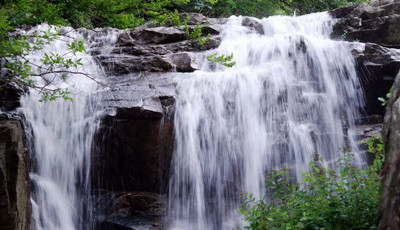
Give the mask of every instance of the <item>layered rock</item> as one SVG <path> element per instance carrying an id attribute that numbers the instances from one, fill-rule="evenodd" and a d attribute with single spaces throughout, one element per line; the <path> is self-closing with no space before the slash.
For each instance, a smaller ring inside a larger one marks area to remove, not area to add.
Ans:
<path id="1" fill-rule="evenodd" d="M 24 131 L 21 124 L 18 120 L 9 119 L 2 115 L 0 118 L 0 223 L 1 229 L 8 230 L 25 230 L 30 229 L 31 210 L 29 196 L 30 198 L 30 189 L 29 174 L 28 159 L 24 144 Z"/>
<path id="2" fill-rule="evenodd" d="M 391 0 L 374 0 L 370 2 L 365 2 L 351 7 L 334 10 L 330 12 L 338 21 L 334 26 L 332 36 L 334 38 L 339 38 L 351 41 L 358 40 L 361 42 L 365 42 L 376 43 L 383 46 L 395 47 L 399 47 L 400 43 L 400 2 Z"/>
<path id="3" fill-rule="evenodd" d="M 186 33 L 184 27 L 164 26 L 158 27 L 152 23 L 148 23 L 140 27 L 125 30 L 118 33 L 115 43 L 104 53 L 104 43 L 98 42 L 92 43 L 96 46 L 91 48 L 90 52 L 97 58 L 108 74 L 114 75 L 129 74 L 133 72 L 192 72 L 198 69 L 194 53 L 211 49 L 218 47 L 220 40 L 219 34 L 222 29 L 222 25 L 228 19 L 217 19 L 207 18 L 198 14 L 186 14 L 181 17 L 189 17 L 188 24 L 189 31 L 193 30 L 197 22 L 202 24 L 201 32 L 204 37 L 210 36 L 208 40 L 203 45 L 199 45 L 195 39 L 190 39 Z M 91 32 L 84 32 L 88 36 Z M 99 32 L 104 33 L 104 31 Z"/>
<path id="4" fill-rule="evenodd" d="M 392 85 L 396 76 L 400 69 L 400 50 L 381 46 L 374 43 L 363 43 L 355 42 L 351 44 L 353 48 L 353 52 L 356 62 L 357 70 L 365 92 L 366 104 L 365 109 L 365 113 L 369 115 L 375 115 L 384 116 L 384 111 L 381 102 L 376 99 L 379 97 L 385 98 L 387 93 Z"/>

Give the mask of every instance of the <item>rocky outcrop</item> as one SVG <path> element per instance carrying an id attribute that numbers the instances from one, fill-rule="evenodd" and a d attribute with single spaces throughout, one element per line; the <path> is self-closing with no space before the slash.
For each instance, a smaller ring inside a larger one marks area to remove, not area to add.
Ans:
<path id="1" fill-rule="evenodd" d="M 383 46 L 395 47 L 399 47 L 400 43 L 400 2 L 391 0 L 374 0 L 370 2 L 365 2 L 355 6 L 334 10 L 330 12 L 333 17 L 337 18 L 338 22 L 334 26 L 332 36 L 334 38 L 341 38 L 350 41 L 357 40 L 361 42 L 365 42 L 376 43 Z"/>
<path id="2" fill-rule="evenodd" d="M 353 42 L 351 44 L 356 62 L 357 70 L 365 92 L 366 105 L 365 108 L 365 113 L 369 115 L 378 115 L 383 117 L 384 113 L 384 108 L 377 99 L 379 97 L 385 98 L 387 93 L 392 85 L 396 76 L 400 69 L 400 50 L 392 48 L 383 47 L 374 43 L 365 43 Z"/>
<path id="3" fill-rule="evenodd" d="M 175 84 L 174 78 L 180 75 L 178 73 L 172 74 L 165 73 L 161 74 L 145 72 L 141 78 L 134 75 L 116 76 L 109 79 L 113 84 L 111 90 L 102 95 L 103 101 L 108 104 L 109 112 L 102 120 L 100 128 L 94 142 L 92 168 L 92 188 L 96 191 L 113 191 L 111 192 L 100 192 L 96 199 L 105 200 L 112 194 L 117 201 L 122 196 L 143 193 L 160 193 L 165 195 L 167 188 L 174 141 L 173 130 L 173 123 Z M 107 230 L 116 229 L 158 229 L 154 227 L 161 225 L 164 214 L 152 214 L 148 211 L 138 212 L 136 207 L 128 207 L 133 210 L 126 213 L 126 209 L 130 203 L 126 203 L 122 211 L 117 208 L 105 210 L 97 214 L 98 224 L 99 229 Z"/>
<path id="4" fill-rule="evenodd" d="M 396 79 L 394 86 L 393 95 L 386 108 L 386 112 L 384 121 L 383 138 L 384 142 L 385 158 L 384 157 L 385 162 L 382 174 L 382 187 L 379 205 L 381 222 L 380 223 L 379 229 L 400 229 L 400 161 L 400 132 L 399 134 L 400 126 L 400 73 Z"/>
<path id="5" fill-rule="evenodd" d="M 115 43 L 111 44 L 112 46 L 104 53 L 104 43 L 95 41 L 90 53 L 96 57 L 102 65 L 108 74 L 114 75 L 129 74 L 135 72 L 192 72 L 198 69 L 196 57 L 194 53 L 215 48 L 220 44 L 220 39 L 219 34 L 222 29 L 222 25 L 228 19 L 219 19 L 207 18 L 199 14 L 182 14 L 181 17 L 189 17 L 188 24 L 189 31 L 193 31 L 197 23 L 202 23 L 201 32 L 204 37 L 210 36 L 205 44 L 199 45 L 197 41 L 188 37 L 183 26 L 179 27 L 169 26 L 170 27 L 161 26 L 157 26 L 150 22 L 140 27 L 117 32 L 118 34 Z M 84 31 L 84 35 L 93 39 L 98 36 L 93 36 L 93 31 Z M 102 30 L 98 33 L 108 33 L 110 32 Z"/>
<path id="6" fill-rule="evenodd" d="M 7 119 L 4 115 L 0 119 L 0 223 L 1 229 L 8 230 L 25 230 L 30 229 L 30 223 L 31 213 L 29 195 L 30 197 L 30 189 L 28 160 L 24 146 L 24 131 L 19 120 L 13 120 Z"/>
<path id="7" fill-rule="evenodd" d="M 101 36 L 93 35 L 94 31 L 82 31 L 84 35 L 93 41 L 89 52 L 101 63 L 109 76 L 106 83 L 110 90 L 100 95 L 111 112 L 102 119 L 101 126 L 95 139 L 92 166 L 93 188 L 98 189 L 115 191 L 166 192 L 169 171 L 173 148 L 173 120 L 175 96 L 175 79 L 181 75 L 177 72 L 192 72 L 199 68 L 196 59 L 202 56 L 201 51 L 216 48 L 220 41 L 219 34 L 222 29 L 222 24 L 228 19 L 211 19 L 198 14 L 182 14 L 182 18 L 188 17 L 188 26 L 191 31 L 198 23 L 202 23 L 202 32 L 204 36 L 210 35 L 210 39 L 202 46 L 198 45 L 196 41 L 189 39 L 183 27 L 159 27 L 150 22 L 138 28 L 116 31 L 112 29 L 103 29 L 100 34 L 115 33 L 115 42 L 106 42 L 101 40 Z"/>

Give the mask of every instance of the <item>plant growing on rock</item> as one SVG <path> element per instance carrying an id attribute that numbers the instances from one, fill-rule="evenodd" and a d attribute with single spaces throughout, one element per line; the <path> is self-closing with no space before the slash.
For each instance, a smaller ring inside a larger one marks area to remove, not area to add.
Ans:
<path id="1" fill-rule="evenodd" d="M 202 27 L 198 22 L 196 25 L 191 31 L 185 22 L 184 28 L 185 32 L 188 37 L 189 38 L 193 40 L 197 43 L 197 45 L 201 47 L 202 46 L 209 40 L 211 35 L 209 33 L 205 38 L 202 34 Z"/>
<path id="2" fill-rule="evenodd" d="M 389 91 L 386 95 L 386 98 L 380 97 L 378 97 L 378 100 L 383 103 L 380 105 L 384 106 L 391 100 L 393 92 L 393 86 L 392 86 Z"/>

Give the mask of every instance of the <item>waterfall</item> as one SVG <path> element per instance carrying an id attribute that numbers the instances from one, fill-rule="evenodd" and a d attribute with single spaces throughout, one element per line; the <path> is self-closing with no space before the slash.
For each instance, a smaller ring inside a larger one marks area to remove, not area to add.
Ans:
<path id="1" fill-rule="evenodd" d="M 175 147 L 170 178 L 168 215 L 169 229 L 233 229 L 241 224 L 241 218 L 238 213 L 242 192 L 250 193 L 260 199 L 265 191 L 264 178 L 267 171 L 285 166 L 291 169 L 294 176 L 300 179 L 302 173 L 306 171 L 312 154 L 319 153 L 325 160 L 326 165 L 332 164 L 342 154 L 339 148 L 348 148 L 354 152 L 354 162 L 362 165 L 354 139 L 353 130 L 355 119 L 363 105 L 363 93 L 356 75 L 354 59 L 346 42 L 334 41 L 329 38 L 333 21 L 326 12 L 298 17 L 286 17 L 280 16 L 265 18 L 261 20 L 253 19 L 263 27 L 264 35 L 258 34 L 247 27 L 242 26 L 243 17 L 231 17 L 224 28 L 221 45 L 215 50 L 208 52 L 228 55 L 233 54 L 236 65 L 231 69 L 216 63 L 201 61 L 202 68 L 191 76 L 178 82 L 175 118 Z"/>
<path id="2" fill-rule="evenodd" d="M 41 95 L 36 90 L 32 89 L 21 98 L 21 110 L 26 118 L 27 124 L 33 136 L 32 150 L 33 167 L 30 177 L 33 184 L 33 190 L 31 197 L 33 222 L 32 229 L 39 230 L 74 230 L 93 229 L 93 223 L 91 214 L 90 189 L 90 155 L 93 135 L 98 128 L 103 109 L 97 98 L 91 95 L 99 89 L 98 84 L 82 75 L 76 74 L 70 76 L 65 82 L 57 79 L 53 82 L 57 87 L 70 89 L 73 101 L 58 99 L 54 101 L 39 102 Z M 42 49 L 31 54 L 27 57 L 32 62 L 40 65 L 44 53 L 57 53 L 66 57 L 73 58 L 66 45 L 75 38 L 83 40 L 83 37 L 71 28 L 60 28 L 61 32 L 69 35 L 51 42 Z M 83 64 L 79 69 L 72 69 L 98 78 L 102 76 L 102 71 L 91 56 L 87 54 L 79 54 Z M 42 24 L 31 31 L 54 31 L 54 27 Z M 38 77 L 37 84 L 46 84 Z"/>

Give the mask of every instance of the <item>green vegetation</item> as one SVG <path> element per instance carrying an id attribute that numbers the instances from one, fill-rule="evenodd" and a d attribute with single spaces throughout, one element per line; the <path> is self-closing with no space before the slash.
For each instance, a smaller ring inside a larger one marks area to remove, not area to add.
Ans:
<path id="1" fill-rule="evenodd" d="M 375 136 L 364 142 L 368 147 L 368 151 L 375 154 L 376 158 L 373 165 L 360 169 L 350 163 L 350 155 L 347 151 L 343 157 L 338 160 L 336 168 L 330 169 L 322 166 L 323 161 L 318 154 L 314 154 L 313 161 L 309 163 L 310 171 L 303 174 L 304 180 L 300 185 L 291 183 L 293 179 L 288 176 L 290 170 L 286 169 L 270 172 L 266 178 L 266 186 L 269 196 L 259 200 L 251 195 L 245 194 L 244 201 L 240 210 L 248 224 L 244 229 L 266 229 L 270 230 L 277 229 L 323 229 L 327 230 L 340 229 L 376 229 L 378 224 L 377 209 L 380 185 L 380 173 L 382 166 L 382 142 L 379 136 Z"/>
<path id="2" fill-rule="evenodd" d="M 186 20 L 184 26 L 185 32 L 188 37 L 189 38 L 193 40 L 197 43 L 197 45 L 201 47 L 202 46 L 210 39 L 210 35 L 209 33 L 207 37 L 204 37 L 202 34 L 202 28 L 200 24 L 198 22 L 196 26 L 191 31 L 190 29 L 187 25 Z"/>
<path id="3" fill-rule="evenodd" d="M 66 89 L 62 89 L 50 87 L 54 82 L 60 79 L 65 81 L 71 74 L 81 74 L 91 77 L 76 70 L 82 64 L 80 59 L 75 57 L 76 53 L 85 52 L 83 41 L 75 40 L 68 44 L 68 53 L 63 54 L 53 53 L 45 53 L 42 59 L 40 59 L 40 63 L 35 63 L 26 58 L 28 54 L 34 51 L 40 50 L 46 45 L 58 38 L 65 36 L 58 32 L 46 31 L 35 32 L 30 34 L 24 34 L 14 33 L 14 35 L 8 35 L 13 30 L 8 21 L 2 20 L 0 23 L 0 58 L 5 62 L 4 66 L 7 70 L 0 79 L 0 88 L 7 83 L 12 81 L 22 86 L 33 88 L 41 92 L 43 97 L 40 100 L 54 100 L 57 98 L 62 98 L 73 101 L 69 96 L 70 92 Z M 44 85 L 37 86 L 33 78 L 44 80 Z M 68 55 L 70 53 L 73 55 Z"/>
<path id="4" fill-rule="evenodd" d="M 259 17 L 265 17 L 276 14 L 292 14 L 296 11 L 297 14 L 302 14 L 333 9 L 350 5 L 362 2 L 362 0 L 334 0 L 330 1 L 322 0 L 256 0 L 252 1 L 242 0 L 4 0 L 1 7 L 2 15 L 6 14 L 11 26 L 28 25 L 35 25 L 44 22 L 55 25 L 70 25 L 74 27 L 84 27 L 88 28 L 101 27 L 110 27 L 123 28 L 134 27 L 142 24 L 147 21 L 152 20 L 161 24 L 176 21 L 178 12 L 190 12 L 201 13 L 207 16 L 218 17 L 226 17 L 232 15 L 243 15 Z"/>
<path id="5" fill-rule="evenodd" d="M 389 91 L 386 95 L 386 98 L 380 97 L 378 97 L 378 100 L 383 103 L 380 105 L 384 106 L 391 100 L 393 93 L 393 86 L 392 86 Z"/>
<path id="6" fill-rule="evenodd" d="M 232 61 L 233 57 L 233 54 L 229 55 L 230 56 L 221 55 L 217 56 L 218 54 L 219 53 L 214 53 L 214 54 L 207 56 L 207 60 L 211 62 L 218 62 L 225 66 L 229 67 L 233 67 L 236 63 L 235 61 Z"/>
<path id="7" fill-rule="evenodd" d="M 184 5 L 179 5 L 178 8 L 181 12 L 196 12 L 213 17 L 227 17 L 231 15 L 242 15 L 258 17 L 260 18 L 278 14 L 284 14 L 291 15 L 296 12 L 297 15 L 329 10 L 352 5 L 366 1 L 360 0 L 329 0 L 331 1 L 323 0 L 256 0 L 252 1 L 244 0 L 217 0 L 213 1 L 207 0 L 192 0 Z"/>

